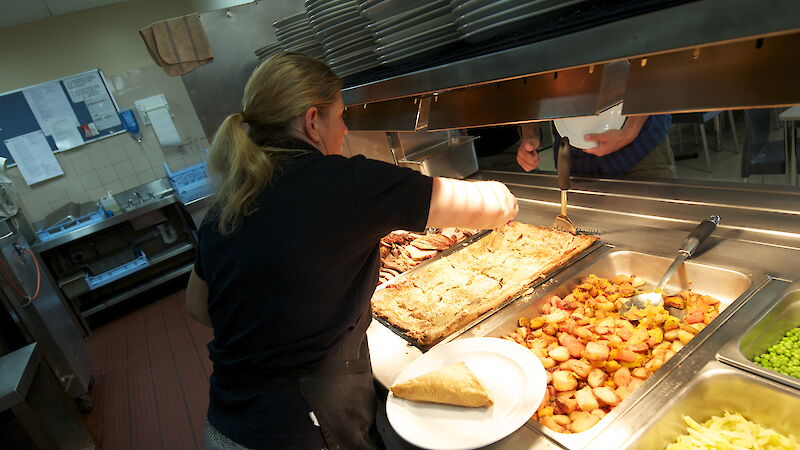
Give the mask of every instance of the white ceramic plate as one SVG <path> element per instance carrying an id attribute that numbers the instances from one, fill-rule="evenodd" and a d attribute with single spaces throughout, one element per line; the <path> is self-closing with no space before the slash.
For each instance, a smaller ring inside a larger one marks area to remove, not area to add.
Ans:
<path id="1" fill-rule="evenodd" d="M 586 149 L 596 147 L 596 142 L 584 140 L 584 135 L 592 133 L 602 133 L 609 130 L 622 128 L 626 118 L 621 114 L 622 110 L 622 103 L 617 105 L 604 111 L 598 115 L 592 116 L 577 117 L 553 120 L 559 134 L 563 137 L 568 137 L 570 145 L 579 148 Z"/>
<path id="2" fill-rule="evenodd" d="M 436 370 L 444 366 L 462 361 L 472 370 L 494 399 L 494 405 L 488 408 L 471 408 L 410 401 L 396 397 L 390 392 L 386 405 L 388 419 L 397 433 L 409 442 L 417 446 L 430 449 L 471 449 L 491 444 L 514 432 L 529 420 L 540 404 L 546 389 L 546 371 L 537 357 L 525 347 L 503 339 L 479 337 L 458 340 L 435 347 L 412 362 L 397 378 L 396 383 Z"/>

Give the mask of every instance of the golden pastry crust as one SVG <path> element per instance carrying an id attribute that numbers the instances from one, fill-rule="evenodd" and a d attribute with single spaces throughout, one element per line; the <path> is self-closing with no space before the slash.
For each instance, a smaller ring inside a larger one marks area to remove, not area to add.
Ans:
<path id="1" fill-rule="evenodd" d="M 404 331 L 406 335 L 421 345 L 431 345 L 472 322 L 487 312 L 504 304 L 553 270 L 562 266 L 597 240 L 595 236 L 578 236 L 548 228 L 538 227 L 515 222 L 450 255 L 421 268 L 402 282 L 388 285 L 376 292 L 372 299 L 373 313 Z"/>
<path id="2" fill-rule="evenodd" d="M 488 407 L 493 405 L 493 400 L 486 389 L 474 374 L 462 361 L 394 385 L 390 389 L 395 396 L 414 401 L 438 403 L 469 407 Z"/>

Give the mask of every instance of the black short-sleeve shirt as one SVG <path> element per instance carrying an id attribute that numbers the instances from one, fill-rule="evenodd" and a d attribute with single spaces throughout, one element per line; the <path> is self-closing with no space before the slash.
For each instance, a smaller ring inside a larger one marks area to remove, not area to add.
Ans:
<path id="1" fill-rule="evenodd" d="M 304 143 L 296 141 L 291 147 L 308 150 L 302 155 L 284 159 L 273 181 L 258 197 L 255 212 L 245 218 L 233 234 L 224 237 L 217 231 L 214 211 L 210 212 L 201 224 L 195 272 L 209 286 L 208 310 L 214 329 L 214 339 L 208 346 L 214 365 L 272 376 L 315 367 L 368 307 L 378 277 L 380 237 L 395 229 L 422 230 L 426 226 L 432 191 L 432 179 L 414 171 L 363 157 L 326 156 Z M 262 394 L 225 387 L 212 377 L 209 421 L 218 429 L 241 444 L 254 447 L 266 446 L 276 442 L 268 437 L 277 429 L 287 433 L 292 421 L 286 411 L 286 394 Z M 272 409 L 270 403 L 284 402 L 283 408 Z"/>

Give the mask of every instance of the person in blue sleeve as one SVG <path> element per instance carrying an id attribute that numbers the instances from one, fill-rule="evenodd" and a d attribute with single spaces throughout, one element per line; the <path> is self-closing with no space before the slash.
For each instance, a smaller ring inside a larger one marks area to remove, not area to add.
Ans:
<path id="1" fill-rule="evenodd" d="M 671 115 L 653 115 L 649 116 L 628 116 L 621 130 L 610 130 L 603 133 L 586 135 L 584 140 L 597 142 L 595 147 L 587 149 L 571 147 L 570 172 L 575 175 L 597 177 L 668 178 L 676 178 L 674 156 L 665 139 L 671 122 Z M 539 165 L 538 149 L 541 143 L 541 122 L 533 122 L 520 125 L 521 139 L 517 154 L 517 162 L 526 171 L 535 170 Z M 553 126 L 553 142 L 560 142 L 560 137 Z M 554 159 L 557 159 L 557 151 L 554 145 Z"/>
<path id="2" fill-rule="evenodd" d="M 380 448 L 382 443 L 374 422 L 378 400 L 374 385 L 366 333 L 372 318 L 370 301 L 378 281 L 381 237 L 396 229 L 423 231 L 428 227 L 500 228 L 515 217 L 518 210 L 516 200 L 505 185 L 491 181 L 476 182 L 428 177 L 409 169 L 359 156 L 341 156 L 343 137 L 349 132 L 344 122 L 340 80 L 324 62 L 295 53 L 279 53 L 255 69 L 245 88 L 241 112 L 227 116 L 213 139 L 208 164 L 218 186 L 211 209 L 200 225 L 196 260 L 186 291 L 186 308 L 193 318 L 213 329 L 213 340 L 207 345 L 213 365 L 206 429 L 206 449 L 347 449 Z"/>

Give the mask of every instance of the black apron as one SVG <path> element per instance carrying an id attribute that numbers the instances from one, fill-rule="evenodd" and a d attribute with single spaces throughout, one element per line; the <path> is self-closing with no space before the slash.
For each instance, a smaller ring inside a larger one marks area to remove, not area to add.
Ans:
<path id="1" fill-rule="evenodd" d="M 377 399 L 373 382 L 366 331 L 371 321 L 371 310 L 366 310 L 359 318 L 355 326 L 347 331 L 338 348 L 330 354 L 324 363 L 310 374 L 300 378 L 300 392 L 311 407 L 319 423 L 329 450 L 340 449 L 370 449 L 382 447 L 375 423 Z"/>
<path id="2" fill-rule="evenodd" d="M 310 371 L 297 371 L 292 376 L 268 377 L 251 372 L 226 368 L 215 365 L 214 374 L 229 383 L 272 391 L 300 393 L 311 408 L 318 422 L 328 450 L 384 448 L 375 423 L 377 403 L 366 333 L 371 321 L 371 307 L 361 314 L 354 326 L 346 330 L 338 346 L 331 351 L 321 365 Z"/>

